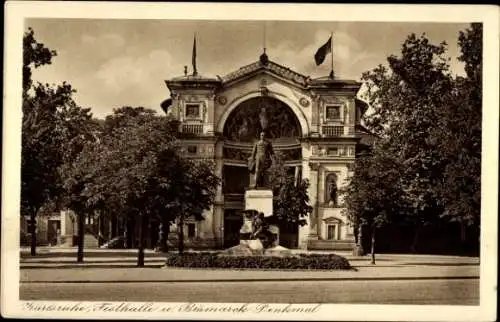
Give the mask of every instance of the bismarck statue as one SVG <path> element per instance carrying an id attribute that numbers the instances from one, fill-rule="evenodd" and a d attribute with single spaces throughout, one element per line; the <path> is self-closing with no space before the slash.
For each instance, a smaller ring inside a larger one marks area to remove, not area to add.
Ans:
<path id="1" fill-rule="evenodd" d="M 265 180 L 264 180 L 267 169 L 271 166 L 274 153 L 272 145 L 270 141 L 265 138 L 265 132 L 261 132 L 259 141 L 255 143 L 251 156 L 248 160 L 248 167 L 250 172 L 254 177 L 253 183 L 250 188 L 260 188 L 265 187 Z"/>

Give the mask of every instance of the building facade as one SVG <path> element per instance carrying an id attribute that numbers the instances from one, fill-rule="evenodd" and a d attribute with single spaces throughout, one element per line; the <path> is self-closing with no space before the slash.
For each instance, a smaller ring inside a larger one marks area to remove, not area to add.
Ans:
<path id="1" fill-rule="evenodd" d="M 343 212 L 343 203 L 340 191 L 352 173 L 352 166 L 366 132 L 359 122 L 367 108 L 366 104 L 355 97 L 361 86 L 359 82 L 326 77 L 313 79 L 272 61 L 264 53 L 258 60 L 222 77 L 210 78 L 194 74 L 165 80 L 172 96 L 162 104 L 164 111 L 178 120 L 182 137 L 183 153 L 192 158 L 207 158 L 215 161 L 217 175 L 222 179 L 213 208 L 205 214 L 205 221 L 186 223 L 186 232 L 192 247 L 226 248 L 238 243 L 244 205 L 244 192 L 250 183 L 247 162 L 253 145 L 263 128 L 267 128 L 266 135 L 271 141 L 276 154 L 280 155 L 291 174 L 308 180 L 310 184 L 308 192 L 313 211 L 305 226 L 280 227 L 280 239 L 285 247 L 316 249 L 352 249 L 354 245 L 353 230 Z"/>

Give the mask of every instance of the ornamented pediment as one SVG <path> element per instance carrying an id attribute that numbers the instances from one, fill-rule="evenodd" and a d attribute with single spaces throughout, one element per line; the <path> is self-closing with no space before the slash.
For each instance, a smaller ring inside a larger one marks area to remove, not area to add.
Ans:
<path id="1" fill-rule="evenodd" d="M 337 218 L 333 217 L 326 217 L 328 218 L 323 218 L 323 221 L 327 224 L 339 224 L 343 223 L 343 221 Z"/>
<path id="2" fill-rule="evenodd" d="M 262 72 L 266 72 L 270 74 L 273 74 L 290 82 L 302 87 L 307 87 L 309 78 L 286 67 L 278 64 L 274 62 L 270 61 L 266 64 L 263 64 L 260 60 L 251 64 L 244 66 L 233 72 L 221 78 L 223 86 L 229 83 L 233 83 L 251 76 L 256 75 Z"/>

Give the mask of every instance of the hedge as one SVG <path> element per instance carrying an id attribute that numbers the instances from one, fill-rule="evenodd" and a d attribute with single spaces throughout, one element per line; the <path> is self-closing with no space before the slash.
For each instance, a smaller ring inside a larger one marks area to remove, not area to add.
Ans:
<path id="1" fill-rule="evenodd" d="M 292 257 L 253 256 L 233 256 L 223 255 L 216 253 L 201 252 L 199 253 L 186 253 L 182 254 L 174 253 L 167 255 L 167 261 L 166 265 L 170 267 L 199 268 L 257 269 L 282 269 L 337 270 L 342 270 L 353 269 L 346 258 L 333 254 L 302 254 Z"/>

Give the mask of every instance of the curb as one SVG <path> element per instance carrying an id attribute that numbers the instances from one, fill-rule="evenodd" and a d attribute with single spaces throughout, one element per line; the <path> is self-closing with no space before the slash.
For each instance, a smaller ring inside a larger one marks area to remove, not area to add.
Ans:
<path id="1" fill-rule="evenodd" d="M 472 280 L 479 280 L 479 276 L 427 276 L 423 277 L 346 277 L 314 278 L 286 278 L 278 279 L 274 278 L 264 279 L 261 278 L 257 279 L 217 279 L 201 280 L 197 279 L 163 280 L 159 279 L 155 280 L 103 280 L 93 281 L 89 280 L 59 281 L 20 281 L 20 284 L 85 284 L 96 283 L 100 284 L 115 283 L 210 283 L 225 282 L 229 283 L 246 282 L 286 282 L 309 281 L 390 281 L 395 280 L 399 281 L 408 280 L 465 280 L 463 279 Z"/>
<path id="2" fill-rule="evenodd" d="M 105 269 L 128 268 L 161 268 L 165 266 L 164 262 L 160 263 L 147 263 L 142 267 L 138 267 L 137 264 L 131 262 L 130 264 L 125 263 L 123 264 L 90 264 L 86 263 L 80 264 L 62 264 L 56 265 L 58 264 L 52 265 L 48 264 L 36 265 L 20 265 L 19 270 L 27 269 L 41 269 L 39 270 L 48 269 Z"/>

